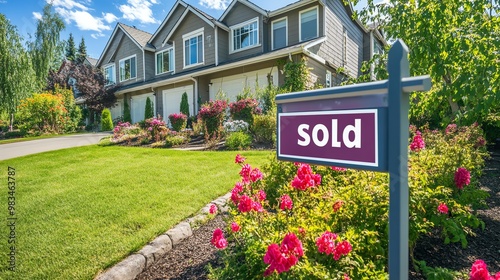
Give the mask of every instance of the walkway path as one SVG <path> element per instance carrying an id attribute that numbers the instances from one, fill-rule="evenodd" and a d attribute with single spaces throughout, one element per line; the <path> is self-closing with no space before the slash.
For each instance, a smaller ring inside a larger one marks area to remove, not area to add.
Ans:
<path id="1" fill-rule="evenodd" d="M 28 141 L 0 145 L 0 160 L 4 160 L 27 155 L 32 154 L 55 150 L 97 144 L 102 138 L 111 135 L 107 132 L 100 133 L 94 133 L 78 134 L 58 137 L 43 139 Z"/>

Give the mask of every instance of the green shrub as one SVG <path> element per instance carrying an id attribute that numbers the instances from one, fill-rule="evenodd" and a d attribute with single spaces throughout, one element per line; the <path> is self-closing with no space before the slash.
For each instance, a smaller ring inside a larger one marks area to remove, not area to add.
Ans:
<path id="1" fill-rule="evenodd" d="M 113 130 L 113 122 L 111 117 L 111 113 L 109 109 L 106 108 L 102 111 L 101 116 L 101 130 L 104 131 L 109 131 Z"/>
<path id="2" fill-rule="evenodd" d="M 230 252 L 222 255 L 224 267 L 209 270 L 211 279 L 257 279 L 272 273 L 271 279 L 344 279 L 345 275 L 352 279 L 387 279 L 388 245 L 388 225 L 389 177 L 387 173 L 380 173 L 279 161 L 272 155 L 268 164 L 261 171 L 237 160 L 243 166 L 240 172 L 241 180 L 231 192 L 230 215 L 227 229 Z M 484 223 L 477 218 L 475 210 L 483 204 L 488 193 L 479 189 L 478 181 L 486 154 L 481 128 L 476 126 L 460 127 L 450 125 L 446 131 L 433 131 L 423 128 L 420 133 L 412 126 L 411 132 L 408 175 L 410 198 L 409 237 L 410 253 L 416 245 L 420 236 L 432 233 L 441 235 L 446 243 L 460 242 L 463 246 L 467 246 L 467 235 L 472 233 L 473 228 L 484 227 Z M 273 272 L 274 267 L 266 264 L 280 258 L 282 264 L 288 263 L 283 258 L 291 259 L 291 265 L 283 271 Z M 300 241 L 280 245 L 291 233 Z M 328 232 L 336 234 L 335 242 L 322 238 Z M 332 254 L 323 247 L 326 242 L 332 245 Z M 238 231 L 232 231 L 232 222 L 240 226 Z M 470 174 L 470 182 L 464 172 L 458 171 L 467 169 Z M 273 257 L 265 256 L 274 252 Z"/>
<path id="3" fill-rule="evenodd" d="M 27 135 L 26 131 L 23 131 L 15 130 L 13 131 L 8 131 L 3 134 L 3 135 L 5 139 L 17 138 L 21 138 Z"/>
<path id="4" fill-rule="evenodd" d="M 179 146 L 183 144 L 187 143 L 187 139 L 185 136 L 181 135 L 170 134 L 172 135 L 168 135 L 165 140 L 165 147 L 169 148 L 172 147 Z"/>
<path id="5" fill-rule="evenodd" d="M 236 101 L 229 104 L 230 113 L 233 120 L 241 120 L 249 124 L 250 128 L 253 123 L 254 116 L 261 114 L 261 109 L 257 106 L 259 105 L 257 100 L 252 98 L 241 99 Z"/>
<path id="6" fill-rule="evenodd" d="M 147 97 L 145 107 L 145 115 L 144 119 L 149 119 L 154 117 L 154 111 L 153 104 L 150 99 L 151 98 Z"/>
<path id="7" fill-rule="evenodd" d="M 72 122 L 63 103 L 63 95 L 46 92 L 46 93 L 35 94 L 31 97 L 24 99 L 18 107 L 16 118 L 18 126 L 21 130 L 43 133 L 60 133 L 65 131 L 65 127 L 67 123 Z"/>
<path id="8" fill-rule="evenodd" d="M 130 108 L 126 98 L 124 98 L 124 105 L 123 118 L 123 122 L 127 123 L 132 123 L 131 116 Z"/>
<path id="9" fill-rule="evenodd" d="M 256 115 L 254 118 L 254 123 L 252 127 L 252 131 L 254 135 L 256 142 L 268 144 L 275 146 L 276 140 L 276 114 L 267 114 L 265 115 Z"/>
<path id="10" fill-rule="evenodd" d="M 186 128 L 187 124 L 187 117 L 185 114 L 181 113 L 173 113 L 168 116 L 170 123 L 174 131 L 180 132 Z"/>
<path id="11" fill-rule="evenodd" d="M 198 114 L 198 119 L 203 121 L 204 131 L 206 139 L 218 138 L 222 131 L 222 127 L 227 107 L 227 101 L 223 100 L 216 100 L 214 101 L 212 100 L 207 103 L 203 104 Z"/>
<path id="12" fill-rule="evenodd" d="M 249 148 L 252 143 L 252 137 L 247 133 L 240 131 L 236 132 L 234 132 L 229 134 L 226 138 L 226 146 L 231 150 L 244 150 Z"/>
<path id="13" fill-rule="evenodd" d="M 186 92 L 185 91 L 182 95 L 182 97 L 180 105 L 180 112 L 185 115 L 186 115 L 188 119 L 190 117 L 189 108 L 188 97 Z"/>

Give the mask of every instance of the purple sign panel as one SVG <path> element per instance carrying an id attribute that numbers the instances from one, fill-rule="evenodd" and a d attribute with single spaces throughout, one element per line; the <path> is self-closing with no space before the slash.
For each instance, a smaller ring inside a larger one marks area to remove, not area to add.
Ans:
<path id="1" fill-rule="evenodd" d="M 356 110 L 344 110 L 282 113 L 278 114 L 278 158 L 286 158 L 296 160 L 317 161 L 333 165 L 338 164 L 358 165 L 363 166 L 378 167 L 378 144 L 377 109 L 358 109 Z"/>

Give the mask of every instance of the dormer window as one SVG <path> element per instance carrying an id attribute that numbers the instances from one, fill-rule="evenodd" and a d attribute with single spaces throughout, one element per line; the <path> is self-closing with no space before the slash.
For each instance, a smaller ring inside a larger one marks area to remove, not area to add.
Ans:
<path id="1" fill-rule="evenodd" d="M 299 29 L 300 35 L 300 41 L 304 41 L 318 37 L 319 24 L 318 21 L 318 7 L 313 7 L 313 8 L 306 10 L 300 12 L 300 31 Z"/>
<path id="2" fill-rule="evenodd" d="M 259 38 L 259 30 L 258 17 L 251 20 L 231 27 L 231 51 L 234 52 L 246 49 L 260 45 Z"/>

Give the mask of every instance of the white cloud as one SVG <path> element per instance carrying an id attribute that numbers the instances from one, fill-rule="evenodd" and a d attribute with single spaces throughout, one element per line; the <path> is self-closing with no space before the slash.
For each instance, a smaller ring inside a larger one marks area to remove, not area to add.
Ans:
<path id="1" fill-rule="evenodd" d="M 34 12 L 32 13 L 34 18 L 37 20 L 41 20 L 42 18 L 42 17 L 41 13 L 37 12 Z"/>
<path id="2" fill-rule="evenodd" d="M 199 4 L 210 9 L 220 10 L 224 10 L 227 8 L 229 0 L 200 0 Z"/>
<path id="3" fill-rule="evenodd" d="M 95 39 L 98 39 L 99 37 L 103 37 L 106 35 L 102 33 L 94 33 L 90 35 L 92 36 L 91 37 Z"/>
<path id="4" fill-rule="evenodd" d="M 120 4 L 119 9 L 123 14 L 123 18 L 131 21 L 138 20 L 142 23 L 158 23 L 160 22 L 153 17 L 153 13 L 150 7 L 154 4 L 158 4 L 156 0 L 127 0 L 127 4 L 121 5 Z"/>
<path id="5" fill-rule="evenodd" d="M 74 22 L 78 29 L 85 31 L 96 31 L 97 33 L 90 35 L 94 38 L 105 36 L 102 31 L 111 30 L 111 26 L 107 25 L 119 19 L 111 13 L 102 13 L 102 17 L 94 16 L 90 13 L 91 9 L 85 5 L 91 3 L 87 0 L 46 0 L 47 2 L 51 2 L 54 7 L 56 12 L 60 15 L 67 24 Z"/>
<path id="6" fill-rule="evenodd" d="M 80 3 L 77 2 L 72 0 L 46 0 L 47 3 L 51 3 L 52 1 L 52 5 L 55 7 L 63 7 L 68 10 L 71 10 L 75 8 L 78 9 L 85 11 L 87 11 L 89 8 Z"/>
<path id="7" fill-rule="evenodd" d="M 114 14 L 110 13 L 101 13 L 103 14 L 103 18 L 107 23 L 111 23 L 118 20 L 118 16 L 117 18 Z"/>

